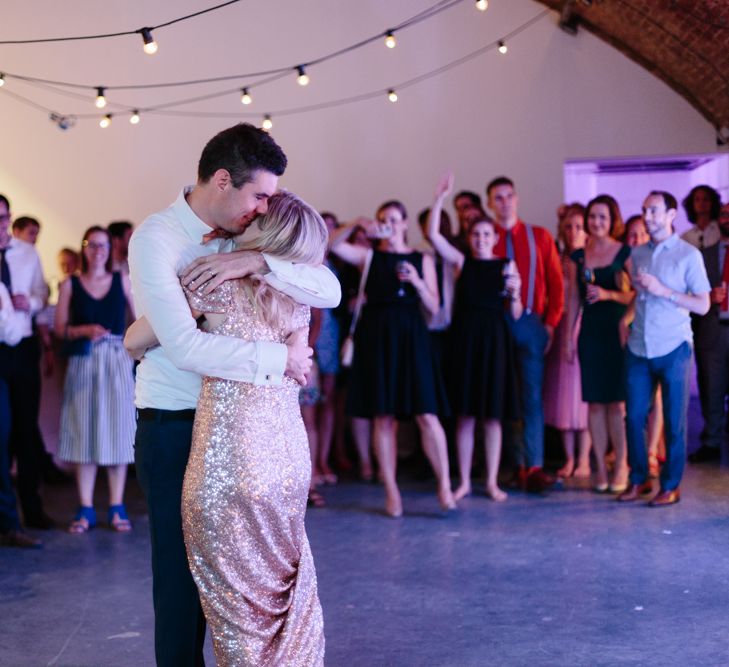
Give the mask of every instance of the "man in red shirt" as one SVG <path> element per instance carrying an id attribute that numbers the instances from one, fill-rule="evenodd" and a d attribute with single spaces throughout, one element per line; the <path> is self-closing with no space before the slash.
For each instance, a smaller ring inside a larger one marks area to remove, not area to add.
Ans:
<path id="1" fill-rule="evenodd" d="M 564 305 L 563 276 L 558 252 L 553 238 L 546 229 L 530 225 L 520 220 L 517 213 L 518 198 L 511 180 L 503 176 L 490 181 L 486 190 L 488 205 L 499 227 L 499 238 L 493 252 L 500 257 L 508 257 L 515 260 L 522 280 L 522 301 L 525 309 L 521 319 L 509 322 L 516 346 L 524 427 L 522 439 L 516 443 L 515 459 L 518 467 L 517 478 L 520 486 L 528 491 L 542 492 L 554 484 L 554 479 L 543 471 L 544 447 L 544 421 L 542 395 L 544 372 L 544 356 L 550 348 L 554 332 L 562 316 Z"/>

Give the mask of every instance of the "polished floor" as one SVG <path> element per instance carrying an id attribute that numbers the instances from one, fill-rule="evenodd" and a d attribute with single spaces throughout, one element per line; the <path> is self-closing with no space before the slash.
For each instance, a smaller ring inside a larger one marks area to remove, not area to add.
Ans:
<path id="1" fill-rule="evenodd" d="M 513 492 L 506 504 L 496 504 L 477 494 L 464 500 L 458 514 L 444 517 L 439 511 L 428 483 L 404 483 L 405 517 L 395 521 L 380 514 L 381 492 L 378 486 L 349 482 L 325 490 L 329 507 L 309 512 L 308 530 L 317 565 L 327 636 L 327 665 L 335 667 L 530 665 L 729 665 L 729 471 L 717 466 L 693 466 L 687 472 L 680 505 L 654 510 L 641 503 L 626 507 L 586 489 L 566 488 L 541 498 Z M 130 507 L 136 530 L 124 536 L 102 528 L 82 536 L 56 531 L 44 533 L 45 547 L 38 552 L 0 549 L 0 664 L 10 667 L 84 666 L 136 667 L 153 664 L 148 524 L 135 482 L 130 483 Z M 52 488 L 47 495 L 55 518 L 66 521 L 74 503 L 72 486 Z"/>

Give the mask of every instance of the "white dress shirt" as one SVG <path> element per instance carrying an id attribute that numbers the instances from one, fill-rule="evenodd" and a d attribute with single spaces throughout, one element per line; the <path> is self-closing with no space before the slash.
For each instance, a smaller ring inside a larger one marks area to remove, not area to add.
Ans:
<path id="1" fill-rule="evenodd" d="M 694 225 L 682 235 L 681 239 L 699 249 L 707 248 L 719 242 L 721 238 L 721 232 L 717 221 L 711 221 L 703 231 Z"/>
<path id="2" fill-rule="evenodd" d="M 25 314 L 21 311 L 17 311 L 14 309 L 11 297 L 4 284 L 0 282 L 0 343 L 12 346 L 17 345 L 23 337 L 23 333 L 25 325 Z"/>
<path id="3" fill-rule="evenodd" d="M 145 315 L 161 345 L 148 351 L 137 369 L 136 407 L 175 410 L 196 408 L 202 375 L 260 384 L 281 384 L 287 358 L 286 345 L 262 341 L 254 342 L 204 332 L 198 329 L 179 281 L 179 274 L 196 258 L 216 252 L 228 245 L 225 241 L 213 240 L 203 245 L 201 238 L 212 230 L 192 210 L 184 197 L 191 188 L 185 188 L 170 207 L 149 217 L 134 231 L 129 246 L 129 261 L 133 295 L 137 316 Z M 335 275 L 325 267 L 297 265 L 263 255 L 272 272 L 265 276 L 267 282 L 301 303 L 315 307 L 335 307 L 341 298 L 341 288 Z"/>
<path id="4" fill-rule="evenodd" d="M 22 321 L 21 332 L 21 339 L 33 335 L 33 316 L 43 308 L 48 297 L 48 289 L 44 279 L 40 258 L 34 246 L 26 242 L 13 237 L 10 241 L 6 255 L 6 259 L 10 273 L 13 295 L 23 295 L 28 298 L 30 305 L 30 312 L 18 311 Z"/>

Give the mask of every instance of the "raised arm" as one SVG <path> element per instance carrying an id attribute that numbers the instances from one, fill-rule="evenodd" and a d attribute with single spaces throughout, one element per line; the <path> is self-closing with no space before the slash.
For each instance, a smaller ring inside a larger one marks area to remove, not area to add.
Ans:
<path id="1" fill-rule="evenodd" d="M 356 266 L 361 269 L 364 265 L 367 255 L 368 249 L 351 243 L 349 239 L 354 231 L 359 225 L 367 230 L 373 224 L 370 220 L 363 218 L 358 218 L 354 221 L 341 226 L 330 235 L 329 245 L 331 252 L 343 260 Z"/>
<path id="2" fill-rule="evenodd" d="M 430 210 L 428 221 L 427 232 L 429 238 L 438 254 L 447 262 L 455 265 L 460 273 L 466 257 L 459 250 L 449 243 L 445 237 L 440 233 L 440 223 L 443 206 L 445 199 L 451 194 L 453 189 L 454 179 L 452 172 L 448 171 L 441 178 L 438 182 L 435 192 L 434 200 Z"/>

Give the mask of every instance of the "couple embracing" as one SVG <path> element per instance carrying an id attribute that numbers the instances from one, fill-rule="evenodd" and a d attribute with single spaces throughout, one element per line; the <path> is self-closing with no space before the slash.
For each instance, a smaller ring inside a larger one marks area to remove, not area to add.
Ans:
<path id="1" fill-rule="evenodd" d="M 278 179 L 288 163 L 283 151 L 266 132 L 246 123 L 221 131 L 203 148 L 196 185 L 185 189 L 170 207 L 149 217 L 132 236 L 129 257 L 135 304 L 142 317 L 128 331 L 125 344 L 141 361 L 137 371 L 136 401 L 138 418 L 135 446 L 137 473 L 148 502 L 152 550 L 156 661 L 163 666 L 203 665 L 204 625 L 210 625 L 217 665 L 322 665 L 324 650 L 323 626 L 313 561 L 303 524 L 311 469 L 307 439 L 298 404 L 298 389 L 310 367 L 312 350 L 306 344 L 310 307 L 334 307 L 340 299 L 339 282 L 322 264 L 327 244 L 327 227 L 313 208 L 291 193 L 277 191 Z M 241 235 L 255 220 L 256 234 L 233 250 L 231 235 Z"/>

